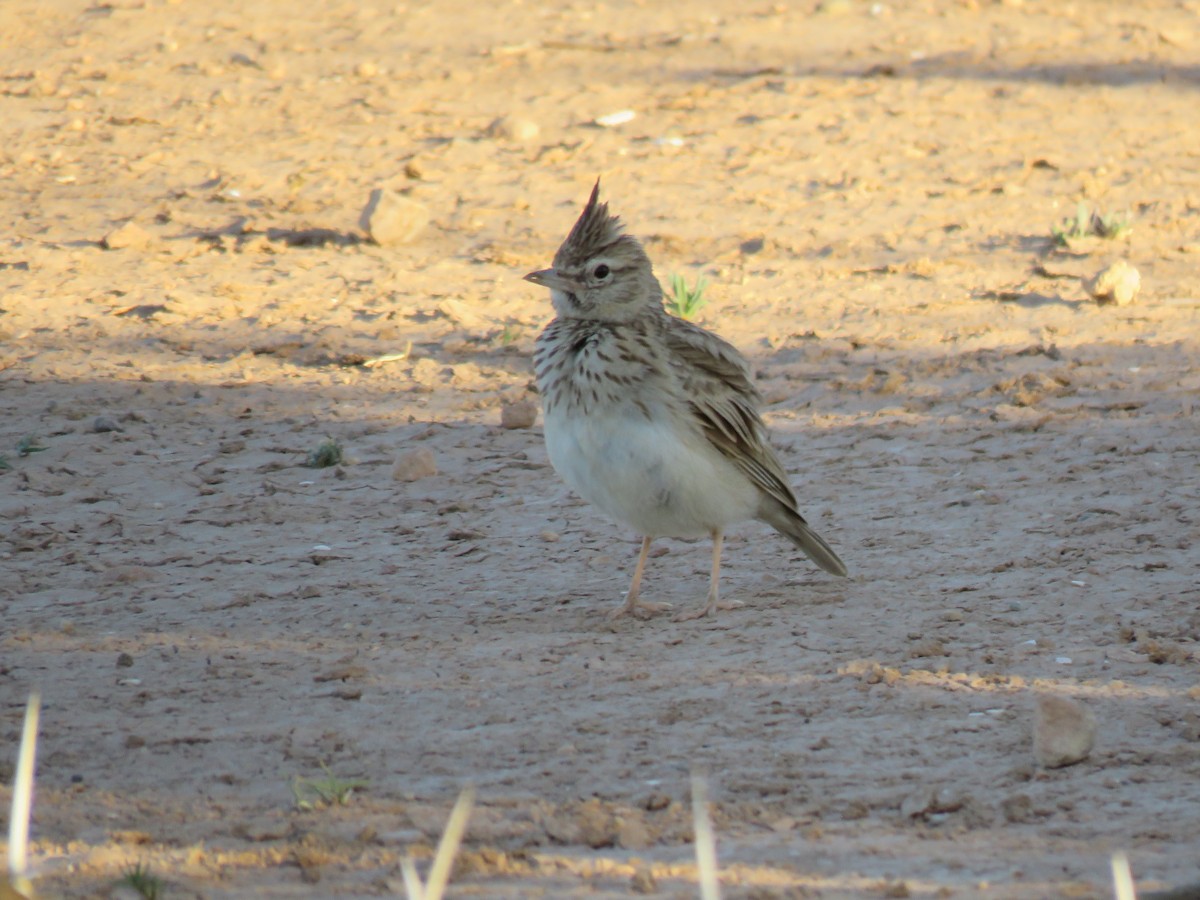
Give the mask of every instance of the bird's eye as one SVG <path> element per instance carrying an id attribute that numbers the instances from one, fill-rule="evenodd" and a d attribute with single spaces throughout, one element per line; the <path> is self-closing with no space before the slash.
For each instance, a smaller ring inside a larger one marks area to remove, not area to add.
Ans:
<path id="1" fill-rule="evenodd" d="M 607 278 L 610 273 L 610 268 L 607 264 L 601 263 L 595 267 L 593 274 L 596 279 L 601 280 Z"/>

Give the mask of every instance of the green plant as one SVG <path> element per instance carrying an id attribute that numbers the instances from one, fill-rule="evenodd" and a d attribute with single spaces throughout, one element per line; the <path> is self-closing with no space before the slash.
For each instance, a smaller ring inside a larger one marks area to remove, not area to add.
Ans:
<path id="1" fill-rule="evenodd" d="M 326 778 L 304 778 L 297 776 L 293 781 L 292 790 L 296 807 L 302 810 L 311 810 L 324 807 L 346 805 L 356 789 L 366 787 L 370 782 L 365 779 L 346 779 L 335 776 L 323 761 L 320 765 L 326 774 Z"/>
<path id="2" fill-rule="evenodd" d="M 117 882 L 118 886 L 128 887 L 147 900 L 157 900 L 164 895 L 163 885 L 160 879 L 150 873 L 149 868 L 137 862 L 132 868 L 127 870 L 121 879 Z"/>
<path id="3" fill-rule="evenodd" d="M 1071 242 L 1090 237 L 1096 237 L 1115 240 L 1127 236 L 1132 229 L 1132 224 L 1126 214 L 1103 214 L 1098 210 L 1090 209 L 1086 201 L 1080 201 L 1074 216 L 1063 219 L 1059 225 L 1050 227 L 1054 243 L 1058 246 L 1068 246 Z"/>
<path id="4" fill-rule="evenodd" d="M 1132 229 L 1132 223 L 1126 214 L 1117 214 L 1101 215 L 1093 212 L 1093 230 L 1099 237 L 1107 239 L 1119 239 L 1128 235 Z"/>
<path id="5" fill-rule="evenodd" d="M 21 439 L 18 443 L 16 447 L 18 455 L 23 458 L 32 454 L 32 453 L 44 451 L 49 448 L 38 446 L 36 437 L 30 435 Z"/>
<path id="6" fill-rule="evenodd" d="M 686 280 L 682 275 L 675 273 L 670 276 L 669 281 L 671 289 L 671 293 L 666 302 L 667 309 L 674 315 L 689 320 L 695 317 L 706 304 L 704 293 L 708 283 L 702 275 L 698 276 L 694 287 L 688 287 Z"/>
<path id="7" fill-rule="evenodd" d="M 332 438 L 328 438 L 315 449 L 309 452 L 305 465 L 311 468 L 324 468 L 339 465 L 343 460 L 343 451 L 339 442 Z"/>

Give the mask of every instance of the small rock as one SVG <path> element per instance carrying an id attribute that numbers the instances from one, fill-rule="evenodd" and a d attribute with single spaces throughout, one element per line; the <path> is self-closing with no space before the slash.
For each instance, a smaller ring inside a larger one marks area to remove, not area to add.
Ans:
<path id="1" fill-rule="evenodd" d="M 120 668 L 131 667 L 134 665 L 134 659 L 128 652 L 123 652 L 119 654 L 115 665 Z"/>
<path id="2" fill-rule="evenodd" d="M 665 794 L 657 792 L 653 792 L 646 796 L 640 803 L 641 808 L 651 812 L 656 812 L 664 810 L 670 807 L 671 803 L 670 797 Z"/>
<path id="3" fill-rule="evenodd" d="M 503 405 L 501 409 L 501 426 L 506 429 L 518 429 L 529 428 L 533 426 L 537 415 L 537 405 L 532 400 L 524 399 L 516 402 Z"/>
<path id="4" fill-rule="evenodd" d="M 1001 804 L 1001 811 L 1006 821 L 1011 824 L 1019 824 L 1028 822 L 1034 819 L 1035 815 L 1032 801 L 1030 797 L 1024 794 L 1016 794 L 1006 798 Z"/>
<path id="5" fill-rule="evenodd" d="M 1087 758 L 1093 748 L 1097 727 L 1095 716 L 1091 711 L 1074 699 L 1052 695 L 1040 695 L 1037 699 L 1033 734 L 1035 759 L 1043 768 L 1058 768 L 1078 763 Z"/>
<path id="6" fill-rule="evenodd" d="M 649 868 L 643 867 L 636 870 L 631 878 L 630 885 L 630 889 L 637 894 L 652 894 L 658 892 L 658 884 L 652 872 Z"/>
<path id="7" fill-rule="evenodd" d="M 628 123 L 636 118 L 636 113 L 628 109 L 624 109 L 612 113 L 600 116 L 595 119 L 595 124 L 601 127 L 609 128 L 619 126 Z"/>
<path id="8" fill-rule="evenodd" d="M 393 469 L 393 480 L 410 482 L 436 475 L 438 471 L 435 454 L 427 446 L 403 453 L 396 459 Z"/>
<path id="9" fill-rule="evenodd" d="M 936 638 L 926 638 L 919 641 L 910 649 L 909 654 L 911 658 L 927 658 L 947 656 L 950 655 L 946 650 L 943 642 Z"/>
<path id="10" fill-rule="evenodd" d="M 97 416 L 92 423 L 92 431 L 96 433 L 119 432 L 124 431 L 114 420 L 106 416 Z"/>
<path id="11" fill-rule="evenodd" d="M 355 69 L 357 76 L 363 79 L 370 79 L 379 74 L 379 66 L 374 62 L 369 60 L 360 62 Z"/>
<path id="12" fill-rule="evenodd" d="M 616 821 L 616 844 L 622 849 L 635 852 L 645 850 L 652 842 L 652 837 L 646 825 L 640 818 L 634 817 L 628 818 L 618 817 Z"/>
<path id="13" fill-rule="evenodd" d="M 489 137 L 523 143 L 531 142 L 539 136 L 540 128 L 537 123 L 529 119 L 513 116 L 504 116 L 494 120 L 488 127 L 486 132 Z"/>
<path id="14" fill-rule="evenodd" d="M 593 849 L 600 849 L 615 846 L 618 840 L 616 819 L 603 804 L 593 799 L 585 802 L 578 810 L 576 822 L 580 832 L 580 842 Z"/>
<path id="15" fill-rule="evenodd" d="M 921 788 L 901 801 L 901 815 L 907 819 L 926 818 L 937 814 L 957 812 L 963 808 L 969 798 L 948 787 L 943 786 L 939 788 Z"/>
<path id="16" fill-rule="evenodd" d="M 1128 305 L 1134 301 L 1140 289 L 1140 275 L 1137 269 L 1124 260 L 1118 260 L 1097 273 L 1094 277 L 1083 279 L 1083 286 L 1090 296 L 1099 303 L 1114 303 L 1118 306 Z"/>
<path id="17" fill-rule="evenodd" d="M 128 248 L 139 249 L 149 246 L 154 240 L 152 235 L 133 221 L 129 221 L 105 235 L 101 242 L 102 246 L 106 249 L 113 250 Z"/>
<path id="18" fill-rule="evenodd" d="M 428 223 L 430 217 L 428 209 L 423 204 L 385 188 L 377 188 L 371 192 L 369 200 L 360 217 L 360 227 L 367 232 L 373 242 L 380 245 L 392 245 L 406 243 L 415 239 Z"/>
<path id="19" fill-rule="evenodd" d="M 542 822 L 542 827 L 548 837 L 553 841 L 560 844 L 569 845 L 579 844 L 581 840 L 581 830 L 579 825 L 570 815 L 548 815 Z"/>

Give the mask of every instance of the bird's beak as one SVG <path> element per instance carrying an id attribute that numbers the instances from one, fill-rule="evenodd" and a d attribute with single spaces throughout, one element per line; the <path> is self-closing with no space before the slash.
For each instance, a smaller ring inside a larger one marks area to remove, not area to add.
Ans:
<path id="1" fill-rule="evenodd" d="M 524 276 L 524 280 L 555 290 L 570 292 L 577 290 L 579 286 L 571 279 L 559 274 L 556 269 L 551 268 L 532 272 Z"/>

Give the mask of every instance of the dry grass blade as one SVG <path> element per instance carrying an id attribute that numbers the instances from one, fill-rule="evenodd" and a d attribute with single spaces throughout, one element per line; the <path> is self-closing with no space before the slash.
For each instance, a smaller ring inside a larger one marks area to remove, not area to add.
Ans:
<path id="1" fill-rule="evenodd" d="M 1111 866 L 1116 900 L 1136 900 L 1136 891 L 1128 859 L 1125 853 L 1118 851 L 1111 856 Z"/>
<path id="2" fill-rule="evenodd" d="M 468 787 L 461 792 L 452 811 L 438 846 L 425 890 L 425 900 L 441 900 L 442 894 L 448 882 L 452 866 L 465 830 L 475 796 L 474 788 Z"/>
<path id="3" fill-rule="evenodd" d="M 399 352 L 386 354 L 364 360 L 361 365 L 366 368 L 374 368 L 389 362 L 406 360 L 410 357 L 413 343 L 409 341 L 404 350 Z"/>
<path id="4" fill-rule="evenodd" d="M 402 862 L 402 873 L 408 900 L 440 900 L 447 885 L 455 857 L 463 836 L 474 800 L 475 793 L 474 788 L 468 787 L 461 792 L 453 808 L 439 843 L 429 875 L 428 882 L 423 885 L 411 858 L 405 858 Z"/>
<path id="5" fill-rule="evenodd" d="M 31 692 L 27 703 L 11 804 L 8 847 L 9 865 L 9 882 L 5 886 L 15 896 L 32 896 L 32 885 L 27 877 L 28 867 L 27 850 L 32 807 L 32 797 L 38 726 L 40 710 L 40 694 L 36 690 Z"/>
<path id="6" fill-rule="evenodd" d="M 708 807 L 708 787 L 706 779 L 701 775 L 695 773 L 692 777 L 692 793 L 694 828 L 694 847 L 697 860 L 701 900 L 721 900 L 716 853 L 715 836 Z"/>
<path id="7" fill-rule="evenodd" d="M 406 893 L 408 900 L 425 900 L 425 889 L 411 857 L 405 857 L 400 864 Z"/>

